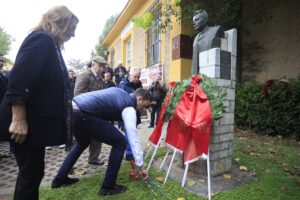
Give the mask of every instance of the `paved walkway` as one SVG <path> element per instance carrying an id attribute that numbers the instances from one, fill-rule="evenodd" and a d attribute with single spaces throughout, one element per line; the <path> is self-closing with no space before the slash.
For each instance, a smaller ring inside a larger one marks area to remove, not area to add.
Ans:
<path id="1" fill-rule="evenodd" d="M 13 155 L 6 158 L 0 158 L 0 200 L 5 199 L 6 194 L 10 194 L 13 193 L 17 175 L 18 171 L 17 165 L 15 159 Z M 53 147 L 52 150 L 46 150 L 45 161 L 45 175 L 42 181 L 42 186 L 50 186 L 50 184 L 62 163 L 66 155 L 64 149 L 60 149 L 59 147 Z M 88 155 L 88 149 L 85 150 L 78 160 L 75 165 L 75 176 L 78 175 L 82 176 L 83 171 L 84 172 L 83 176 L 90 176 L 97 173 L 101 170 L 105 170 L 106 168 L 111 147 L 103 143 L 100 158 L 104 160 L 106 164 L 103 166 L 99 166 L 91 165 L 87 163 Z M 138 128 L 139 135 L 141 139 L 143 147 L 146 148 L 148 139 L 153 129 L 147 128 L 149 124 L 149 120 L 142 120 L 142 124 Z M 0 152 L 8 154 L 9 147 L 7 142 L 0 142 Z"/>
<path id="2" fill-rule="evenodd" d="M 10 156 L 9 158 L 0 158 L 0 200 L 10 200 L 9 196 L 13 193 L 18 169 L 14 157 Z M 224 190 L 232 189 L 255 179 L 245 172 L 241 172 L 233 166 L 231 173 L 233 179 L 226 179 L 222 176 L 216 177 L 212 177 L 211 182 L 213 194 Z M 46 155 L 45 159 L 46 163 L 45 171 L 45 175 L 42 182 L 42 186 L 46 186 L 49 187 L 65 156 L 64 150 L 57 147 L 55 147 L 51 150 L 46 150 Z M 76 168 L 74 176 L 87 177 L 106 169 L 106 165 L 102 166 L 96 166 L 87 164 L 88 148 L 81 156 L 75 165 Z M 203 196 L 207 196 L 207 186 L 206 177 L 200 176 L 189 172 L 187 178 L 185 187 L 187 190 Z M 138 132 L 144 149 L 147 149 L 148 139 L 154 128 L 148 128 L 149 124 L 149 120 L 142 120 L 142 124 L 139 125 Z M 180 156 L 176 156 L 172 169 L 170 173 L 170 178 L 174 179 L 180 184 L 181 184 L 183 173 L 182 162 Z M 107 163 L 110 150 L 110 146 L 103 144 L 100 157 Z M 8 144 L 0 141 L 0 153 L 8 153 Z M 163 159 L 156 159 L 153 164 L 154 167 L 158 169 Z M 167 172 L 167 168 L 171 159 L 171 154 L 165 164 L 162 170 Z M 189 186 L 188 182 L 193 182 L 193 184 Z M 80 174 L 85 171 L 85 174 Z M 150 178 L 155 179 L 155 176 Z M 146 156 L 147 151 L 144 152 Z"/>

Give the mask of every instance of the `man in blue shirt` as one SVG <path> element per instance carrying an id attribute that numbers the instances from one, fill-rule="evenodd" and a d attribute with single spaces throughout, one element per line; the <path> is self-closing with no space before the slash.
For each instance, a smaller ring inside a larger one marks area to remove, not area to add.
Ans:
<path id="1" fill-rule="evenodd" d="M 107 89 L 85 93 L 77 96 L 73 98 L 74 120 L 74 135 L 77 141 L 67 156 L 51 185 L 52 188 L 56 188 L 74 183 L 74 181 L 69 181 L 68 174 L 71 169 L 81 154 L 88 147 L 90 138 L 94 139 L 112 146 L 109 158 L 106 174 L 99 193 L 101 195 L 114 195 L 128 190 L 126 186 L 115 184 L 126 146 L 126 141 L 124 136 L 110 121 L 117 121 L 123 119 L 129 142 L 132 148 L 133 155 L 136 165 L 139 169 L 140 176 L 144 179 L 148 179 L 148 171 L 144 168 L 143 157 L 143 153 L 138 135 L 137 136 L 136 121 L 136 111 L 144 108 L 150 106 L 150 94 L 147 90 L 140 88 L 129 94 L 120 88 L 112 87 Z"/>

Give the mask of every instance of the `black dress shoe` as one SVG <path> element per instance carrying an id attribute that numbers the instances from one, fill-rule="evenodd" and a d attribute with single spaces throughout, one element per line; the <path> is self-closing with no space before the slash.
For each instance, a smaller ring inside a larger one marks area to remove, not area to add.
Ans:
<path id="1" fill-rule="evenodd" d="M 97 161 L 89 162 L 88 161 L 89 164 L 101 166 L 104 165 L 104 161 L 100 160 L 95 160 Z"/>
<path id="2" fill-rule="evenodd" d="M 73 184 L 79 181 L 79 179 L 77 178 L 71 178 L 67 177 L 64 179 L 54 178 L 54 179 L 51 184 L 51 188 L 57 188 Z"/>
<path id="3" fill-rule="evenodd" d="M 153 127 L 155 126 L 152 125 L 148 126 L 148 128 L 155 128 Z"/>
<path id="4" fill-rule="evenodd" d="M 129 189 L 126 186 L 122 185 L 118 185 L 116 184 L 115 186 L 111 188 L 105 187 L 102 186 L 100 190 L 99 194 L 103 196 L 110 195 L 114 195 L 125 192 L 125 191 Z"/>

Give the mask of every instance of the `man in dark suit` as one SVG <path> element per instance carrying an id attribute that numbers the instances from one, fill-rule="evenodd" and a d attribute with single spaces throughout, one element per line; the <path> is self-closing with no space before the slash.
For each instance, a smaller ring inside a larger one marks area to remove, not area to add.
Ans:
<path id="1" fill-rule="evenodd" d="M 209 27 L 207 23 L 208 23 L 208 15 L 206 11 L 204 10 L 199 10 L 194 13 L 193 19 L 193 23 L 195 30 L 197 34 L 194 40 L 193 47 L 192 68 L 192 75 L 198 74 L 199 70 L 199 54 L 202 52 L 214 47 L 213 44 L 214 39 L 224 37 L 224 31 L 223 31 L 221 26 L 219 26 Z"/>

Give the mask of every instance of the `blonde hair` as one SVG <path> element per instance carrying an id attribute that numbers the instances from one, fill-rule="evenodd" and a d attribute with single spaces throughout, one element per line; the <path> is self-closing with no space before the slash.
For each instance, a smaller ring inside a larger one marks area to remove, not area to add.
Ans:
<path id="1" fill-rule="evenodd" d="M 63 43 L 65 42 L 66 34 L 71 29 L 73 25 L 77 25 L 79 21 L 79 19 L 65 6 L 55 6 L 44 14 L 43 15 L 41 20 L 38 25 L 34 28 L 33 27 L 33 31 L 39 31 L 41 30 L 46 32 L 49 33 L 58 46 L 59 48 L 63 48 Z"/>

